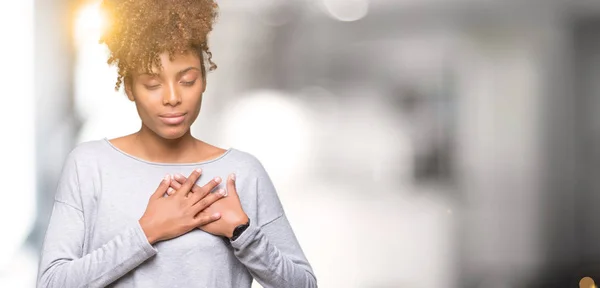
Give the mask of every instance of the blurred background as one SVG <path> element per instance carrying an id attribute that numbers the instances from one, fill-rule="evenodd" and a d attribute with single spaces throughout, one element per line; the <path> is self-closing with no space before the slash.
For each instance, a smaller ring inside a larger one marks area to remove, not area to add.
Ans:
<path id="1" fill-rule="evenodd" d="M 192 130 L 195 136 L 220 147 L 233 147 L 257 155 L 272 177 L 289 218 L 322 287 L 576 287 L 584 275 L 600 280 L 600 221 L 595 208 L 600 202 L 600 96 L 600 0 L 229 0 L 220 2 L 220 18 L 209 42 L 219 69 L 209 74 L 201 115 Z M 0 208 L 0 287 L 34 287 L 40 251 L 58 179 L 66 155 L 78 143 L 105 137 L 112 138 L 135 132 L 141 124 L 134 105 L 120 92 L 115 92 L 116 69 L 106 66 L 107 50 L 97 42 L 103 20 L 98 9 L 99 0 L 24 0 L 4 2 L 0 11 L 1 56 L 0 82 L 5 99 L 0 119 L 3 128 L 0 167 L 5 186 Z"/>

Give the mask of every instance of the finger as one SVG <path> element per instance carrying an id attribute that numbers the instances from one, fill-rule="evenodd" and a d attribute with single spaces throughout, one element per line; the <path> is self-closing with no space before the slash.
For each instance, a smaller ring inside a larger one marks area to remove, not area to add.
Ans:
<path id="1" fill-rule="evenodd" d="M 161 182 L 156 190 L 151 197 L 151 198 L 156 199 L 160 199 L 168 189 L 171 181 L 171 177 L 170 175 L 166 175 Z"/>
<path id="2" fill-rule="evenodd" d="M 198 168 L 193 171 L 183 185 L 178 189 L 175 191 L 176 196 L 183 197 L 187 196 L 187 195 L 193 186 L 199 178 L 202 172 L 202 170 Z"/>
<path id="3" fill-rule="evenodd" d="M 194 226 L 197 227 L 203 226 L 220 219 L 221 216 L 219 212 L 209 215 L 205 215 L 205 213 L 201 213 L 194 218 Z"/>
<path id="4" fill-rule="evenodd" d="M 227 182 L 227 191 L 226 196 L 230 193 L 237 196 L 237 192 L 235 184 L 236 176 L 236 175 L 232 173 L 232 174 L 229 175 Z"/>
<path id="5" fill-rule="evenodd" d="M 173 178 L 177 181 L 172 181 L 171 186 L 175 188 L 173 189 L 178 189 L 183 185 L 180 183 L 186 183 L 184 182 L 188 179 L 183 176 L 184 175 L 179 174 L 175 174 Z M 195 184 L 192 188 L 192 192 L 197 193 L 202 193 L 202 187 L 199 186 Z"/>
<path id="6" fill-rule="evenodd" d="M 211 191 L 218 185 L 222 182 L 222 179 L 220 177 L 216 177 L 203 186 L 202 185 L 202 189 L 207 191 L 209 192 Z"/>
<path id="7" fill-rule="evenodd" d="M 173 182 L 172 180 L 170 185 L 173 189 L 177 190 L 181 188 L 182 186 L 182 184 L 176 180 L 175 181 L 175 178 Z"/>
<path id="8" fill-rule="evenodd" d="M 194 185 L 193 189 L 192 187 L 192 193 L 187 196 L 190 198 L 190 206 L 192 206 L 202 199 L 206 197 L 210 192 L 210 190 L 206 189 L 203 188 L 197 185 Z"/>
<path id="9" fill-rule="evenodd" d="M 167 193 L 170 197 L 170 195 L 174 194 L 175 191 L 176 190 L 171 187 L 170 186 L 167 190 Z M 174 182 L 176 181 L 171 181 Z"/>
<path id="10" fill-rule="evenodd" d="M 173 176 L 176 181 L 173 182 L 178 182 L 180 184 L 184 184 L 187 179 L 186 177 L 181 174 L 177 173 L 173 175 Z"/>
<path id="11" fill-rule="evenodd" d="M 214 193 L 208 193 L 208 195 L 207 196 L 200 199 L 198 201 L 192 205 L 192 209 L 195 214 L 199 213 L 211 205 L 218 200 L 225 196 L 225 190 L 221 189 L 219 189 Z"/>

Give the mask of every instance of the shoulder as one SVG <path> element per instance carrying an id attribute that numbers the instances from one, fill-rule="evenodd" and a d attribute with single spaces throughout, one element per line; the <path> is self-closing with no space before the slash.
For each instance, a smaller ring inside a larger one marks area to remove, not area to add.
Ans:
<path id="1" fill-rule="evenodd" d="M 274 192 L 275 188 L 271 178 L 265 167 L 258 157 L 248 152 L 235 149 L 233 149 L 229 152 L 231 157 L 230 160 L 231 166 L 235 166 L 235 170 L 239 177 L 238 179 L 250 180 L 248 183 L 254 183 L 259 191 L 267 190 L 267 192 Z M 269 194 L 276 194 L 274 193 L 266 193 Z"/>
<path id="2" fill-rule="evenodd" d="M 244 190 L 239 190 L 241 200 L 253 199 L 255 211 L 248 214 L 256 219 L 256 223 L 260 226 L 263 226 L 284 214 L 283 207 L 275 187 L 263 164 L 258 157 L 248 152 L 237 150 L 233 150 L 229 152 L 232 159 L 237 167 L 236 172 L 240 174 L 235 183 L 242 187 L 251 188 Z"/>
<path id="3" fill-rule="evenodd" d="M 72 151 L 73 153 L 84 154 L 95 153 L 99 151 L 100 150 L 106 149 L 106 139 L 99 139 L 97 140 L 93 140 L 81 142 L 75 145 L 75 146 Z"/>
<path id="4" fill-rule="evenodd" d="M 266 169 L 261 161 L 255 155 L 245 151 L 237 149 L 231 149 L 227 152 L 232 165 L 236 167 L 236 170 L 248 176 L 263 177 L 267 175 Z"/>
<path id="5" fill-rule="evenodd" d="M 102 140 L 96 140 L 77 144 L 68 154 L 64 162 L 55 197 L 58 200 L 68 204 L 82 211 L 83 208 L 82 192 L 89 190 L 82 189 L 82 185 L 88 185 L 90 181 L 81 181 L 81 177 L 85 177 L 96 174 L 90 172 L 89 167 L 95 166 L 97 161 L 94 160 L 103 157 L 99 155 L 100 149 L 107 149 L 102 147 Z"/>
<path id="6" fill-rule="evenodd" d="M 95 160 L 106 154 L 107 148 L 106 139 L 101 139 L 99 140 L 94 140 L 77 143 L 74 148 L 69 152 L 65 160 L 65 165 L 74 164 L 97 162 Z"/>

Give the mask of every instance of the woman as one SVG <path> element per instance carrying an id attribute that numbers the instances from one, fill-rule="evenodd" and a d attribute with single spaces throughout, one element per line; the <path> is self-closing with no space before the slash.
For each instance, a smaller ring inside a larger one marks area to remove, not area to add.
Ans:
<path id="1" fill-rule="evenodd" d="M 109 64 L 118 66 L 117 90 L 123 84 L 128 98 L 135 103 L 142 122 L 142 128 L 136 133 L 112 140 L 104 139 L 80 144 L 69 154 L 62 171 L 40 261 L 38 287 L 249 287 L 254 278 L 265 287 L 316 287 L 316 279 L 293 233 L 269 176 L 259 161 L 250 154 L 234 149 L 225 150 L 196 139 L 190 134 L 190 127 L 198 116 L 206 83 L 206 61 L 214 69 L 207 43 L 207 34 L 211 31 L 218 6 L 211 0 L 105 0 L 102 6 L 109 16 L 111 26 L 101 38 L 110 50 Z"/>

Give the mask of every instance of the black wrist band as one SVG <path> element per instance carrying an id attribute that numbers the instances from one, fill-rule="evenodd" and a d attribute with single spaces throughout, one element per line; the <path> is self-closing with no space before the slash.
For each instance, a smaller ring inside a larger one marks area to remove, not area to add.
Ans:
<path id="1" fill-rule="evenodd" d="M 244 224 L 242 224 L 236 227 L 233 232 L 232 236 L 230 239 L 230 241 L 234 241 L 248 228 L 250 224 L 250 219 L 248 219 L 248 222 Z"/>

